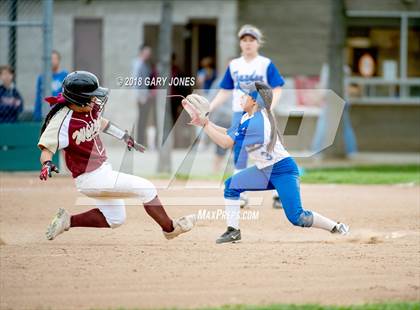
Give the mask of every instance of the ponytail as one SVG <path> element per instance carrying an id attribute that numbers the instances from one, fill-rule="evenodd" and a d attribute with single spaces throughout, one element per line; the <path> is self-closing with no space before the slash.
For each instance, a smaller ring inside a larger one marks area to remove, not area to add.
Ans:
<path id="1" fill-rule="evenodd" d="M 267 147 L 268 151 L 271 153 L 274 149 L 275 145 L 277 141 L 278 133 L 277 123 L 275 118 L 271 110 L 267 107 L 266 109 L 266 113 L 271 127 L 270 137 L 270 141 Z"/>
<path id="2" fill-rule="evenodd" d="M 272 152 L 278 139 L 282 142 L 282 138 L 277 125 L 277 122 L 271 108 L 273 97 L 272 89 L 266 84 L 261 82 L 255 82 L 256 88 L 259 94 L 262 98 L 265 104 L 265 111 L 271 127 L 270 137 L 270 141 L 267 147 L 268 152 Z"/>
<path id="3" fill-rule="evenodd" d="M 60 111 L 62 108 L 66 106 L 66 104 L 57 103 L 59 104 L 55 104 L 51 110 L 50 110 L 45 119 L 41 128 L 40 135 L 41 136 L 43 132 L 44 132 L 50 121 L 56 113 Z"/>

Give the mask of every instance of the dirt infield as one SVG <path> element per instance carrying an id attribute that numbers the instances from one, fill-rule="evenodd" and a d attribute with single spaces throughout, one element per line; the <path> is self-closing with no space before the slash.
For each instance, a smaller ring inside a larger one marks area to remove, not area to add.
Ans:
<path id="1" fill-rule="evenodd" d="M 258 220 L 242 221 L 242 242 L 235 244 L 215 245 L 215 239 L 224 229 L 224 220 L 203 220 L 192 232 L 172 241 L 166 241 L 157 227 L 139 206 L 127 206 L 128 223 L 117 229 L 75 229 L 50 242 L 44 238 L 45 228 L 58 207 L 65 207 L 72 213 L 85 211 L 88 207 L 74 205 L 78 195 L 70 177 L 57 177 L 47 183 L 38 182 L 35 175 L 20 175 L 1 174 L 0 247 L 0 309 L 76 309 L 122 307 L 138 308 L 167 307 L 193 307 L 228 304 L 306 303 L 343 304 L 397 300 L 420 300 L 420 186 L 362 186 L 302 185 L 302 196 L 305 207 L 349 223 L 353 232 L 347 237 L 334 236 L 320 230 L 291 227 L 281 210 L 271 209 L 271 192 L 251 194 L 253 199 L 264 198 L 264 205 L 250 209 L 260 211 Z M 176 189 L 159 191 L 162 201 L 171 204 L 166 208 L 173 217 L 203 209 L 216 210 L 215 206 L 194 206 L 196 199 L 209 197 L 209 205 L 223 193 L 220 189 Z"/>

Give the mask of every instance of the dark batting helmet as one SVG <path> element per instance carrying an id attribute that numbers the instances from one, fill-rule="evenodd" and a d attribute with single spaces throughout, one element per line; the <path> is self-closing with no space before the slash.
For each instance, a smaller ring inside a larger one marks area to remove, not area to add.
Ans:
<path id="1" fill-rule="evenodd" d="M 63 84 L 63 89 L 62 94 L 65 99 L 69 102 L 81 107 L 87 106 L 93 96 L 99 98 L 102 104 L 105 104 L 109 92 L 107 88 L 100 87 L 99 85 L 98 78 L 93 74 L 89 72 L 85 71 L 76 71 L 71 73 L 64 79 Z"/>

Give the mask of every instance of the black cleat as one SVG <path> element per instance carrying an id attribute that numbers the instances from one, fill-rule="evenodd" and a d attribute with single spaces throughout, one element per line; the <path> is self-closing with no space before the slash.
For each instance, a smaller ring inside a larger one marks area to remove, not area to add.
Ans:
<path id="1" fill-rule="evenodd" d="M 241 234 L 240 229 L 236 229 L 232 227 L 228 226 L 228 227 L 225 233 L 222 234 L 216 241 L 217 244 L 234 242 L 242 240 L 241 239 Z"/>

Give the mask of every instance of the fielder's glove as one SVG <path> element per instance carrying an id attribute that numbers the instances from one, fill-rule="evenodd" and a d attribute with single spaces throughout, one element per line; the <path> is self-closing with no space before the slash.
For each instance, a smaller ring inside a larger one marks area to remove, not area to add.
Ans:
<path id="1" fill-rule="evenodd" d="M 39 175 L 40 180 L 44 180 L 46 181 L 48 177 L 52 178 L 52 172 L 59 173 L 59 171 L 55 164 L 53 164 L 51 160 L 48 160 L 44 162 L 41 169 L 40 176 Z"/>
<path id="2" fill-rule="evenodd" d="M 127 148 L 130 152 L 133 148 L 135 150 L 143 153 L 146 149 L 146 147 L 136 142 L 132 136 L 128 134 L 128 131 L 126 131 L 125 136 L 124 134 L 123 139 L 127 145 Z"/>
<path id="3" fill-rule="evenodd" d="M 201 127 L 207 124 L 208 120 L 209 112 L 210 105 L 208 100 L 204 97 L 196 94 L 189 94 L 183 101 L 182 99 L 182 104 L 184 108 L 191 117 L 190 125 L 200 126 Z"/>

